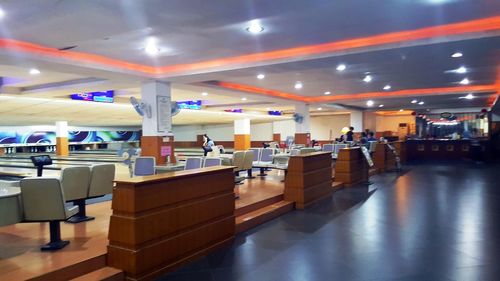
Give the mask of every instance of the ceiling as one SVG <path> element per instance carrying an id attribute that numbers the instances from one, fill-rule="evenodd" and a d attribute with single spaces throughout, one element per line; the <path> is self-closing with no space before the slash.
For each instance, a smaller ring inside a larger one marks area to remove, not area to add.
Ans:
<path id="1" fill-rule="evenodd" d="M 296 104 L 304 102 L 337 113 L 352 109 L 371 110 L 384 103 L 384 110 L 419 109 L 411 100 L 423 100 L 426 108 L 490 107 L 500 89 L 500 2 L 489 0 L 386 0 L 382 1 L 348 0 L 335 1 L 311 0 L 306 3 L 302 0 L 248 1 L 159 0 L 127 1 L 103 0 L 17 0 L 0 3 L 5 15 L 0 21 L 0 75 L 2 79 L 2 95 L 22 97 L 26 99 L 4 97 L 5 102 L 0 110 L 0 123 L 6 125 L 51 123 L 55 120 L 68 119 L 76 125 L 137 125 L 141 122 L 127 103 L 130 96 L 140 97 L 141 81 L 156 79 L 172 82 L 172 96 L 174 100 L 202 99 L 206 111 L 219 113 L 225 109 L 242 108 L 247 112 L 274 110 L 293 111 Z M 107 90 L 115 90 L 117 105 L 77 104 L 66 100 L 71 93 Z M 239 116 L 207 113 L 203 116 L 185 111 L 174 118 L 174 124 L 230 122 Z M 262 33 L 252 34 L 245 30 L 254 21 L 265 27 Z M 153 56 L 146 54 L 145 47 L 152 39 L 160 52 Z M 458 98 L 472 92 L 476 97 L 472 101 Z M 30 68 L 38 68 L 41 74 L 29 75 Z M 370 83 L 361 81 L 367 74 L 373 78 Z M 459 58 L 450 57 L 455 51 L 464 54 Z M 304 87 L 298 90 L 293 87 L 299 80 Z M 462 66 L 466 68 L 466 73 L 453 72 Z M 471 82 L 468 86 L 458 83 L 465 78 Z M 339 64 L 346 64 L 343 72 L 336 69 Z M 374 100 L 375 106 L 367 106 L 367 100 Z M 265 79 L 257 79 L 257 74 L 265 74 Z M 392 85 L 390 90 L 383 90 L 384 85 Z M 265 119 L 253 117 L 256 123 Z M 57 49 L 74 47 L 63 51 Z"/>

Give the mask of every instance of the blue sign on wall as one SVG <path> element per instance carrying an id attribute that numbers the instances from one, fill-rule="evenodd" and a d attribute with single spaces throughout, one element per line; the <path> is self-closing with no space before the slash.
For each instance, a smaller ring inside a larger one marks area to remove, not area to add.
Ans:
<path id="1" fill-rule="evenodd" d="M 200 100 L 193 100 L 191 101 L 177 101 L 178 106 L 182 109 L 192 109 L 197 110 L 201 109 L 202 101 Z"/>
<path id="2" fill-rule="evenodd" d="M 91 101 L 98 102 L 113 103 L 114 101 L 114 91 L 112 90 L 108 90 L 110 91 L 97 92 L 77 93 L 70 96 L 72 100 L 78 100 Z"/>

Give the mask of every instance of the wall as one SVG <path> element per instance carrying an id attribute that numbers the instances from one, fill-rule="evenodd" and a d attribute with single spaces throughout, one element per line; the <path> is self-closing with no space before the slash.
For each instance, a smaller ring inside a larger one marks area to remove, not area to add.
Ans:
<path id="1" fill-rule="evenodd" d="M 415 124 L 415 116 L 409 115 L 404 115 L 402 116 L 377 116 L 376 119 L 376 130 L 377 132 L 381 132 L 388 131 L 397 132 L 400 123 L 404 123 Z"/>
<path id="2" fill-rule="evenodd" d="M 285 141 L 287 136 L 295 136 L 296 129 L 295 128 L 295 122 L 291 119 L 289 120 L 277 121 L 273 122 L 273 133 L 277 133 L 281 134 L 281 141 Z"/>
<path id="3" fill-rule="evenodd" d="M 261 123 L 257 124 L 251 124 L 251 141 L 271 141 L 273 138 L 273 123 Z"/>
<path id="4" fill-rule="evenodd" d="M 341 136 L 341 129 L 350 125 L 350 114 L 344 114 L 342 115 L 316 116 L 311 117 L 311 139 L 318 140 L 332 140 Z"/>
<path id="5" fill-rule="evenodd" d="M 234 141 L 234 126 L 231 122 L 231 124 L 205 125 L 193 125 L 173 126 L 173 130 L 175 141 L 196 141 L 197 135 L 206 134 L 212 138 L 215 142 L 220 141 Z M 257 124 L 251 124 L 251 141 L 268 141 L 272 140 L 273 128 L 273 123 L 259 123 Z"/>
<path id="6" fill-rule="evenodd" d="M 41 132 L 48 131 L 55 132 L 55 125 L 37 125 L 35 126 L 0 126 L 0 132 L 11 132 L 13 131 L 22 132 L 43 131 Z M 86 127 L 72 126 L 68 126 L 68 131 L 138 131 L 142 128 L 135 126 L 113 127 Z"/>

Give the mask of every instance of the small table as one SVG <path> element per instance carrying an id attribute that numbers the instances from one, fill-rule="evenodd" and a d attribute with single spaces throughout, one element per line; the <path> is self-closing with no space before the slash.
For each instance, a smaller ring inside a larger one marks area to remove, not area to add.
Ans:
<path id="1" fill-rule="evenodd" d="M 0 182 L 0 226 L 3 226 L 11 224 L 15 224 L 22 221 L 23 217 L 22 210 L 21 195 L 21 191 L 19 187 L 12 186 L 8 186 L 5 182 Z"/>

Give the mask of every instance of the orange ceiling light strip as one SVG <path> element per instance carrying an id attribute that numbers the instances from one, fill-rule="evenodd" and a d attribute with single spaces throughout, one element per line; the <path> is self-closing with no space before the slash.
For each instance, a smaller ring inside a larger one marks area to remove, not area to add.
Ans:
<path id="1" fill-rule="evenodd" d="M 423 96 L 428 95 L 449 94 L 457 93 L 474 92 L 481 92 L 496 91 L 495 85 L 478 85 L 476 86 L 462 86 L 452 87 L 430 88 L 410 89 L 388 92 L 372 92 L 352 94 L 334 95 L 330 96 L 312 97 L 307 100 L 311 103 L 328 102 L 346 100 L 361 100 L 379 98 L 390 98 L 412 96 Z"/>
<path id="2" fill-rule="evenodd" d="M 244 92 L 272 97 L 277 98 L 286 99 L 303 102 L 307 102 L 308 98 L 306 97 L 293 94 L 280 91 L 273 90 L 247 85 L 235 83 L 219 81 L 211 81 L 204 84 L 212 85 L 228 89 Z"/>
<path id="3" fill-rule="evenodd" d="M 373 99 L 378 98 L 388 98 L 412 96 L 417 96 L 443 94 L 447 94 L 471 92 L 481 92 L 496 91 L 495 85 L 462 86 L 452 87 L 430 88 L 410 89 L 388 92 L 371 92 L 351 94 L 347 94 L 313 97 L 308 97 L 280 91 L 261 88 L 253 86 L 229 82 L 217 81 L 203 83 L 207 85 L 212 85 L 232 90 L 240 91 L 255 94 L 278 98 L 287 99 L 309 103 L 318 103 L 344 101 Z"/>
<path id="4" fill-rule="evenodd" d="M 4 38 L 0 38 L 0 47 L 7 50 L 28 53 L 61 59 L 66 59 L 86 64 L 93 64 L 125 70 L 138 72 L 150 75 L 161 75 L 182 73 L 190 71 L 197 71 L 224 66 L 237 65 L 282 59 L 304 57 L 366 47 L 370 47 L 394 43 L 398 43 L 447 36 L 451 36 L 472 33 L 500 30 L 500 16 L 496 16 L 482 19 L 405 31 L 394 32 L 360 38 L 351 39 L 319 44 L 245 55 L 205 61 L 187 64 L 170 65 L 161 67 L 156 67 L 132 63 L 126 61 L 114 59 L 99 55 L 70 51 L 63 51 L 53 48 L 26 42 Z"/>
<path id="5" fill-rule="evenodd" d="M 57 49 L 31 43 L 10 39 L 0 38 L 0 48 L 8 50 L 37 55 L 59 59 L 64 59 L 87 64 L 95 64 L 118 69 L 132 71 L 147 74 L 157 74 L 157 68 L 149 66 L 131 63 L 125 61 L 108 58 L 108 57 L 80 52 L 68 51 L 62 51 Z"/>
<path id="6" fill-rule="evenodd" d="M 160 73 L 164 74 L 206 69 L 230 65 L 234 65 L 268 61 L 273 60 L 307 56 L 333 52 L 343 51 L 352 49 L 377 46 L 387 44 L 404 42 L 445 36 L 449 36 L 470 33 L 500 30 L 500 16 L 476 20 L 418 29 L 414 30 L 395 32 L 361 38 L 351 39 L 327 43 L 279 50 L 239 56 L 188 64 L 184 64 L 160 67 Z"/>

